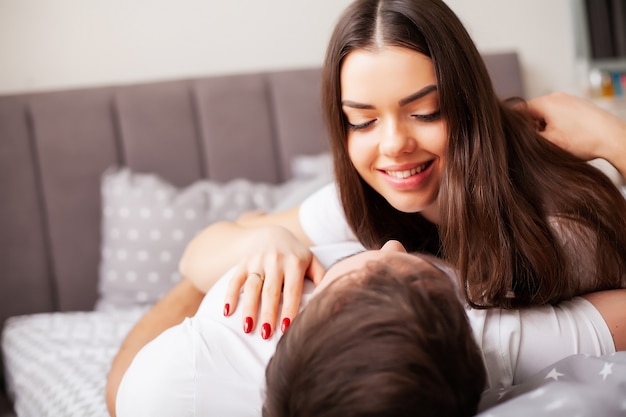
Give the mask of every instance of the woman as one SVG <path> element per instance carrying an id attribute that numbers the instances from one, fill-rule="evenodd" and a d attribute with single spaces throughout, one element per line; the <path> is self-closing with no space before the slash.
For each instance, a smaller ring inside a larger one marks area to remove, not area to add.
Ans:
<path id="1" fill-rule="evenodd" d="M 389 238 L 398 239 L 411 250 L 423 250 L 445 258 L 459 269 L 468 302 L 475 307 L 515 307 L 556 302 L 593 290 L 622 287 L 626 280 L 626 202 L 609 180 L 582 160 L 543 140 L 522 107 L 511 108 L 497 100 L 481 57 L 461 23 L 442 1 L 357 1 L 340 21 L 331 40 L 324 68 L 323 103 L 330 129 L 338 189 L 348 223 L 359 240 L 368 247 L 377 247 Z"/>
<path id="2" fill-rule="evenodd" d="M 227 223 L 212 227 L 190 244 L 180 268 L 204 292 L 224 269 L 223 260 L 234 263 L 245 258 L 231 284 L 223 312 L 228 316 L 236 307 L 243 286 L 244 332 L 255 329 L 259 295 L 262 299 L 260 321 L 262 334 L 269 338 L 276 322 L 277 306 L 283 284 L 285 301 L 279 322 L 284 329 L 296 313 L 304 275 L 317 282 L 323 270 L 308 249 L 310 245 L 354 239 L 373 249 L 390 239 L 399 239 L 410 251 L 424 251 L 446 259 L 460 271 L 467 300 L 474 307 L 514 307 L 553 303 L 595 290 L 624 287 L 626 279 L 626 202 L 609 179 L 582 159 L 548 142 L 536 132 L 536 124 L 522 105 L 508 106 L 497 99 L 479 53 L 457 17 L 441 0 L 405 1 L 362 0 L 354 3 L 345 11 L 331 38 L 324 66 L 323 105 L 330 132 L 340 203 L 332 186 L 292 212 L 258 218 L 248 225 L 273 224 L 271 228 L 250 229 Z M 581 153 L 586 156 L 620 159 L 615 153 Z M 226 246 L 220 237 L 227 235 L 240 244 Z M 206 256 L 219 250 L 220 256 Z"/>

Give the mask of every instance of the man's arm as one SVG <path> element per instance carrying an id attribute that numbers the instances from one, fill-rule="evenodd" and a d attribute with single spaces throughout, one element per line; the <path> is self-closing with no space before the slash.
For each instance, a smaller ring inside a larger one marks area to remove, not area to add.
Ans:
<path id="1" fill-rule="evenodd" d="M 147 344 L 167 329 L 180 323 L 187 317 L 194 316 L 205 294 L 193 285 L 189 279 L 184 278 L 174 287 L 144 315 L 128 334 L 112 363 L 107 379 L 106 392 L 106 401 L 108 410 L 111 417 L 115 417 L 115 402 L 118 389 L 123 376 L 138 352 Z"/>

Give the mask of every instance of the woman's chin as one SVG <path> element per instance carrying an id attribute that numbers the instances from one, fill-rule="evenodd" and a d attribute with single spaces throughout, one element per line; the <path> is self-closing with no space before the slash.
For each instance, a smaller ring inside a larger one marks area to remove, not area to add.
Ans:
<path id="1" fill-rule="evenodd" d="M 401 212 L 406 213 L 416 213 L 421 212 L 424 208 L 424 204 L 415 204 L 414 200 L 413 202 L 408 201 L 394 201 L 390 202 L 391 206 L 395 209 Z"/>
<path id="2" fill-rule="evenodd" d="M 420 213 L 430 221 L 438 224 L 438 210 L 436 202 L 438 200 L 434 199 L 431 201 L 418 201 L 414 198 L 407 196 L 408 198 L 389 199 L 387 200 L 393 208 L 400 212 L 407 213 Z"/>

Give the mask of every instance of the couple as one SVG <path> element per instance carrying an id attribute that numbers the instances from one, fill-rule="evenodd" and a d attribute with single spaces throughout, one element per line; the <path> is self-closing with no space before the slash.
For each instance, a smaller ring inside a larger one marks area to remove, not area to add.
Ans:
<path id="1" fill-rule="evenodd" d="M 273 351 L 273 343 L 259 344 L 259 336 L 272 342 L 284 330 L 286 344 L 304 292 L 310 284 L 305 275 L 319 286 L 326 267 L 310 247 L 356 239 L 368 249 L 381 248 L 388 240 L 397 240 L 410 251 L 435 255 L 453 268 L 470 321 L 487 373 L 487 385 L 493 387 L 514 383 L 544 364 L 526 345 L 533 330 L 554 337 L 555 359 L 577 352 L 600 354 L 623 348 L 623 339 L 617 327 L 625 300 L 623 291 L 602 292 L 571 298 L 594 291 L 625 287 L 626 274 L 626 202 L 608 179 L 584 162 L 598 156 L 608 160 L 625 175 L 624 123 L 583 101 L 559 94 L 512 107 L 497 100 L 480 55 L 457 17 L 443 2 L 435 0 L 357 0 L 348 8 L 333 31 L 324 65 L 323 102 L 331 138 L 337 184 L 318 191 L 299 207 L 288 212 L 250 218 L 237 224 L 221 222 L 208 228 L 191 242 L 181 263 L 182 281 L 133 328 L 113 364 L 107 387 L 108 406 L 113 415 L 116 394 L 121 417 L 125 405 L 141 391 L 132 391 L 132 380 L 156 386 L 145 388 L 159 410 L 166 410 L 168 397 L 160 384 L 164 382 L 192 405 L 176 408 L 175 415 L 200 415 L 202 401 L 212 407 L 223 405 L 236 414 L 249 400 L 234 400 L 227 393 L 252 381 L 247 396 L 259 415 L 263 370 Z M 182 338 L 166 336 L 177 331 L 187 334 L 184 350 L 195 349 L 186 366 L 176 361 L 176 351 L 163 356 L 160 346 Z M 215 335 L 200 330 L 203 308 L 211 304 L 226 316 L 220 318 L 225 326 L 211 326 Z M 561 333 L 531 327 L 536 315 L 554 318 Z M 171 364 L 171 376 L 166 369 L 161 378 L 137 371 L 151 351 L 155 358 L 146 362 L 151 370 Z M 244 329 L 232 334 L 237 343 L 222 342 L 234 323 Z M 140 350 L 163 331 L 199 311 L 195 317 L 170 330 Z M 503 347 L 498 336 L 524 334 Z M 224 363 L 228 373 L 202 372 Z M 346 281 L 367 288 L 370 279 Z M 542 119 L 542 136 L 535 131 L 537 117 Z M 326 299 L 333 285 L 312 300 Z M 325 322 L 324 333 L 333 329 L 335 319 Z M 234 264 L 229 280 L 218 278 Z M 508 322 L 509 328 L 491 327 L 493 322 Z M 560 317 L 577 317 L 564 327 Z M 274 363 L 284 356 L 279 345 Z M 458 349 L 468 345 L 447 339 Z M 446 297 L 457 300 L 457 293 L 449 290 Z M 124 376 L 137 351 L 141 353 Z M 237 366 L 250 360 L 258 365 Z M 208 357 L 200 352 L 211 345 Z M 579 341 L 590 343 L 587 351 Z M 203 295 L 211 288 L 199 310 Z M 293 334 L 300 330 L 294 321 Z"/>

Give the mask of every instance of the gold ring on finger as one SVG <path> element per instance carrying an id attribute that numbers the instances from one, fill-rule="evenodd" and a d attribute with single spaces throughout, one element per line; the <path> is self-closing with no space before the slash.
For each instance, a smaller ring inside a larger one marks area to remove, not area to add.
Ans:
<path id="1" fill-rule="evenodd" d="M 264 282 L 264 276 L 257 272 L 252 272 L 248 274 L 248 278 L 252 276 L 254 276 L 258 277 L 261 281 L 262 285 Z"/>

